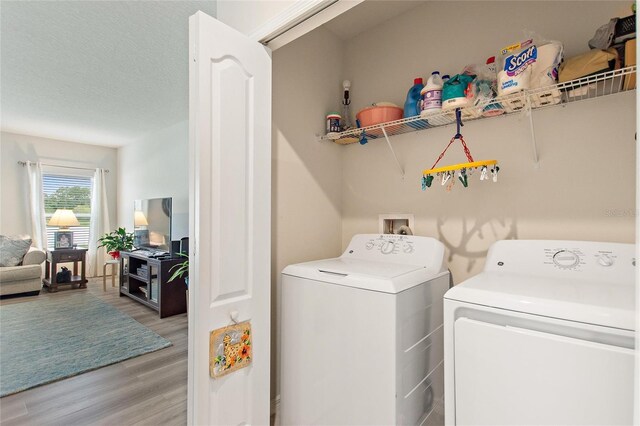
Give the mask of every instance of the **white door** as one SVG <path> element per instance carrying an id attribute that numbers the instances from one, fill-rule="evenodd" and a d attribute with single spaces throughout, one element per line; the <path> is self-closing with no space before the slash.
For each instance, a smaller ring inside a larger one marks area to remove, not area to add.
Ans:
<path id="1" fill-rule="evenodd" d="M 199 11 L 189 20 L 190 102 L 190 254 L 188 423 L 198 425 L 268 424 L 270 411 L 269 386 L 270 354 L 270 266 L 271 58 L 265 47 Z M 235 322 L 252 321 L 252 365 L 217 379 L 209 377 L 209 335 L 212 330 L 231 325 Z"/>

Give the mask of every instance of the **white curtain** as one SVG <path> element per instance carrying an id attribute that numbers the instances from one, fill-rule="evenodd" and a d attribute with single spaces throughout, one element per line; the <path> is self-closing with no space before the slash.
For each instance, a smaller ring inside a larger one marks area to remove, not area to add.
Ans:
<path id="1" fill-rule="evenodd" d="M 111 231 L 110 226 L 106 188 L 106 170 L 98 168 L 95 172 L 93 180 L 91 207 L 91 214 L 89 236 L 89 244 L 87 256 L 87 272 L 90 277 L 95 277 L 102 273 L 102 267 L 107 256 L 104 248 L 97 249 L 98 239 L 106 233 Z"/>
<path id="2" fill-rule="evenodd" d="M 44 204 L 43 175 L 41 162 L 35 163 L 27 162 L 26 167 L 29 184 L 29 206 L 31 221 L 31 231 L 32 245 L 37 248 L 43 250 L 47 250 L 47 242 L 46 225 Z"/>

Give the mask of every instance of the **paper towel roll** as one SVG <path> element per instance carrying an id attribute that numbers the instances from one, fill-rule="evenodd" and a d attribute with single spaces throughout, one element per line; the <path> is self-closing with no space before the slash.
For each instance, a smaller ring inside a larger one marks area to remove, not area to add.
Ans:
<path id="1" fill-rule="evenodd" d="M 519 74 L 514 76 L 507 75 L 506 71 L 502 70 L 498 72 L 498 95 L 506 95 L 530 88 L 530 82 L 531 78 L 532 66 L 527 66 L 526 69 Z"/>
<path id="2" fill-rule="evenodd" d="M 537 47 L 537 59 L 531 68 L 530 87 L 532 89 L 553 85 L 557 83 L 558 67 L 562 60 L 563 52 L 563 47 L 562 43 L 556 41 Z"/>

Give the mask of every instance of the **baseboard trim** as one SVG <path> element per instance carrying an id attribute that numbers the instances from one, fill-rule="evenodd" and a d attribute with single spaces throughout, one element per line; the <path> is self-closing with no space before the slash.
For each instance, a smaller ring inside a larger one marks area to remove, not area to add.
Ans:
<path id="1" fill-rule="evenodd" d="M 272 423 L 275 425 L 279 425 L 279 421 L 280 401 L 280 395 L 278 395 L 273 399 L 271 401 L 271 417 L 275 417 L 275 421 Z"/>

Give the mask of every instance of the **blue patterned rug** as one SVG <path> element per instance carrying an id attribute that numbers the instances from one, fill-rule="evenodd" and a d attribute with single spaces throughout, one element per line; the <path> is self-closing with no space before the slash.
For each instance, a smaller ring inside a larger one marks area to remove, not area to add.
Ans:
<path id="1" fill-rule="evenodd" d="M 92 370 L 170 346 L 170 342 L 112 306 L 83 291 L 60 299 L 49 298 L 0 306 L 0 397 Z"/>

